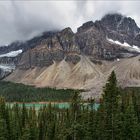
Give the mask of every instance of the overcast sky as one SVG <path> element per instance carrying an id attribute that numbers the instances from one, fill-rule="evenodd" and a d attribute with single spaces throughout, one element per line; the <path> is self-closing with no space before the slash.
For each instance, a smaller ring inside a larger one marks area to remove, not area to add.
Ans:
<path id="1" fill-rule="evenodd" d="M 76 32 L 77 27 L 87 21 L 92 20 L 94 21 L 101 18 L 104 15 L 111 12 L 118 12 L 123 14 L 124 15 L 132 17 L 135 20 L 139 27 L 140 27 L 140 16 L 139 12 L 140 6 L 140 2 L 138 1 L 117 1 L 92 1 L 85 0 L 81 1 L 77 0 L 71 1 L 53 1 L 47 1 L 36 1 L 38 0 L 30 1 L 31 0 L 25 1 L 16 1 L 12 0 L 10 1 L 0 0 L 0 45 L 3 45 L 8 44 L 16 40 L 25 40 L 37 35 L 44 31 L 55 30 L 60 30 L 66 27 L 71 27 L 74 32 Z"/>

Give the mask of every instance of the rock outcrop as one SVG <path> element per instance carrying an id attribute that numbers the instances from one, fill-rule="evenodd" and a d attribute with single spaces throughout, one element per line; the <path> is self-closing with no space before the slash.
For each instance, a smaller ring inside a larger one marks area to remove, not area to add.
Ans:
<path id="1" fill-rule="evenodd" d="M 140 30 L 136 23 L 135 22 L 132 18 L 123 16 L 120 14 L 109 14 L 107 15 L 102 18 L 100 22 L 101 22 L 101 23 L 105 28 L 106 35 L 110 38 L 114 39 L 112 40 L 117 40 L 121 42 L 122 43 L 126 42 L 131 45 L 135 45 L 140 47 L 140 41 L 138 44 Z"/>

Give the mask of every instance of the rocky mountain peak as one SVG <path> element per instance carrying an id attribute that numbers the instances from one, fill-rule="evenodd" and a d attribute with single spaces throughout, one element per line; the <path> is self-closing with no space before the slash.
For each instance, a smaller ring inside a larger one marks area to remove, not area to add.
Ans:
<path id="1" fill-rule="evenodd" d="M 77 29 L 77 32 L 80 32 L 89 28 L 93 26 L 94 26 L 94 25 L 93 21 L 89 21 L 85 23 Z"/>
<path id="2" fill-rule="evenodd" d="M 62 43 L 66 41 L 66 42 L 71 41 L 71 40 L 74 35 L 74 34 L 71 28 L 69 27 L 68 27 L 64 29 L 57 34 L 59 39 L 59 41 L 60 39 Z"/>
<path id="3" fill-rule="evenodd" d="M 61 31 L 62 34 L 74 34 L 71 28 L 69 27 L 66 28 Z"/>
<path id="4" fill-rule="evenodd" d="M 120 14 L 109 14 L 105 15 L 101 20 L 101 23 L 104 28 L 105 28 L 106 32 L 106 36 L 109 36 L 107 37 L 114 39 L 112 40 L 118 41 L 122 43 L 126 42 L 127 43 L 131 45 L 133 45 L 140 46 L 135 39 L 138 34 L 139 34 L 140 30 L 140 29 L 137 25 L 135 21 L 135 20 L 130 17 L 127 17 Z"/>
<path id="5" fill-rule="evenodd" d="M 107 26 L 105 27 L 111 30 L 117 30 L 117 27 L 118 25 L 124 17 L 125 16 L 123 16 L 120 14 L 108 14 L 104 16 L 101 20 L 102 24 L 105 26 Z"/>
<path id="6" fill-rule="evenodd" d="M 123 34 L 127 34 L 135 36 L 138 32 L 139 33 L 140 30 L 135 21 L 135 20 L 130 17 L 127 17 L 120 14 L 108 14 L 104 16 L 101 20 L 102 24 L 108 29 L 110 30 L 117 31 Z"/>

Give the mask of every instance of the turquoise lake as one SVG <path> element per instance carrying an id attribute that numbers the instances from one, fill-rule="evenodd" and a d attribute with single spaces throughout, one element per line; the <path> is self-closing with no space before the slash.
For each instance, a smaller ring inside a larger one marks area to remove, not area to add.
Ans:
<path id="1" fill-rule="evenodd" d="M 38 109 L 44 106 L 48 106 L 50 104 L 48 103 L 42 103 L 44 104 L 38 103 L 25 103 L 25 105 L 27 108 L 34 107 L 37 109 Z M 65 108 L 69 108 L 70 107 L 70 103 L 66 102 L 61 102 L 63 103 L 51 103 L 51 105 L 57 107 L 61 109 Z M 93 107 L 94 107 L 95 110 L 97 110 L 99 106 L 99 104 L 95 103 Z M 6 103 L 7 105 L 12 107 L 15 103 Z M 88 103 L 84 103 L 85 106 L 87 106 L 91 107 L 92 106 Z M 22 103 L 18 103 L 18 104 L 21 108 L 23 105 Z"/>

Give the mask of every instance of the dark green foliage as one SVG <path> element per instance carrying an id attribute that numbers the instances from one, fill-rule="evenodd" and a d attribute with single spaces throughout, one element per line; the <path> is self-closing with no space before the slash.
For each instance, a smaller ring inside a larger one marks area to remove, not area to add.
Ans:
<path id="1" fill-rule="evenodd" d="M 21 84 L 12 83 L 10 82 L 0 81 L 0 96 L 3 96 L 7 102 L 32 102 L 49 101 L 69 101 L 71 99 L 75 92 L 80 92 L 77 90 L 65 89 L 41 88 L 36 88 L 32 86 L 29 86 Z"/>
<path id="2" fill-rule="evenodd" d="M 104 126 L 105 135 L 104 135 L 106 140 L 110 139 L 114 139 L 116 134 L 116 130 L 117 124 L 116 119 L 118 111 L 118 102 L 119 88 L 117 86 L 117 81 L 116 76 L 114 71 L 113 71 L 108 79 L 108 83 L 107 81 L 105 88 L 104 86 L 104 90 L 102 106 L 103 111 L 102 114 L 104 118 L 104 124 L 103 128 Z"/>
<path id="3" fill-rule="evenodd" d="M 100 106 L 97 111 L 94 108 L 94 100 L 91 100 L 90 105 L 92 107 L 84 106 L 77 92 L 74 92 L 72 97 L 71 104 L 70 108 L 64 109 L 60 109 L 49 104 L 47 107 L 45 106 L 37 110 L 34 107 L 30 108 L 26 108 L 24 104 L 21 108 L 17 104 L 11 107 L 5 105 L 5 102 L 3 98 L 0 98 L 0 140 L 140 140 L 140 109 L 139 105 L 140 105 L 138 90 L 132 91 L 134 90 L 122 89 L 118 88 L 117 83 L 116 77 L 114 72 L 112 72 L 104 89 L 103 99 L 101 101 Z"/>
<path id="4" fill-rule="evenodd" d="M 8 134 L 6 126 L 6 123 L 4 119 L 0 118 L 0 140 L 8 140 Z"/>

